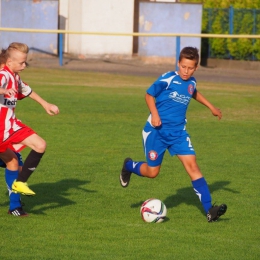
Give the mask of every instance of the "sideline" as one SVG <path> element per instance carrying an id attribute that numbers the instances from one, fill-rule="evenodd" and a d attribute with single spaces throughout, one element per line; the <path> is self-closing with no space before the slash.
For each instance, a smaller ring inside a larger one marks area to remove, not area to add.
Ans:
<path id="1" fill-rule="evenodd" d="M 175 70 L 175 65 L 165 64 L 147 64 L 139 59 L 138 58 L 128 59 L 118 59 L 109 57 L 97 58 L 80 59 L 73 57 L 65 57 L 63 66 L 60 66 L 58 57 L 52 56 L 44 57 L 33 55 L 31 55 L 28 60 L 29 66 L 32 67 L 56 69 L 67 70 L 65 69 L 92 72 L 101 72 L 115 74 L 120 74 L 140 76 L 155 77 L 155 79 L 161 75 L 161 74 L 171 70 Z M 203 81 L 221 83 L 242 84 L 255 85 L 260 86 L 260 74 L 258 70 L 233 69 L 221 68 L 213 68 L 200 66 L 194 75 L 198 82 Z"/>

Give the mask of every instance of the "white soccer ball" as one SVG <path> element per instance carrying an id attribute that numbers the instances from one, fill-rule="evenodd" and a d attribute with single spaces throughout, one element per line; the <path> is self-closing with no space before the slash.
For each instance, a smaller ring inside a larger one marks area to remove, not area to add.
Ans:
<path id="1" fill-rule="evenodd" d="M 165 205 L 161 200 L 153 198 L 146 200 L 142 205 L 140 209 L 141 216 L 144 221 L 150 223 L 158 223 L 163 222 L 167 214 L 167 209 Z"/>

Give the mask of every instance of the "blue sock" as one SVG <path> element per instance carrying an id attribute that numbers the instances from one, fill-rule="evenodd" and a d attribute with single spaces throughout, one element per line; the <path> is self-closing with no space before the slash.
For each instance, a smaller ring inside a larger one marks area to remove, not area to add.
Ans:
<path id="1" fill-rule="evenodd" d="M 141 177 L 144 177 L 141 174 L 140 169 L 141 165 L 146 162 L 140 162 L 128 161 L 126 164 L 126 169 L 131 172 L 136 174 L 137 175 Z"/>
<path id="2" fill-rule="evenodd" d="M 18 175 L 18 169 L 17 171 L 13 171 L 6 169 L 5 170 L 5 178 L 9 194 L 10 204 L 9 210 L 13 210 L 18 207 L 21 207 L 21 198 L 20 194 L 13 193 L 12 190 L 12 185 L 15 179 L 17 179 Z"/>
<path id="3" fill-rule="evenodd" d="M 206 181 L 203 176 L 202 178 L 198 179 L 194 181 L 192 181 L 192 184 L 195 192 L 198 196 L 201 202 L 206 213 L 207 213 L 210 208 L 212 207 L 210 192 Z"/>

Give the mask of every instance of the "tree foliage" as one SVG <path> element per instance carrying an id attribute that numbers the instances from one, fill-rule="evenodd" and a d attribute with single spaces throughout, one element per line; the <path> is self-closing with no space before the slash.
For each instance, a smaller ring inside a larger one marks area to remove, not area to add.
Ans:
<path id="1" fill-rule="evenodd" d="M 235 8 L 249 8 L 256 9 L 260 8 L 260 0 L 218 0 L 179 0 L 179 2 L 200 3 L 202 3 L 204 8 L 228 8 L 231 6 L 233 6 Z"/>
<path id="2" fill-rule="evenodd" d="M 230 7 L 232 6 L 234 13 L 232 26 L 233 30 L 233 34 L 260 34 L 260 0 L 186 0 L 182 0 L 179 2 L 199 3 L 203 4 L 202 33 L 221 34 L 229 34 L 230 18 Z M 223 58 L 228 58 L 242 60 L 251 60 L 260 59 L 260 39 L 250 39 L 246 38 L 236 39 L 214 38 L 210 38 L 206 40 L 208 41 L 202 40 L 202 51 L 204 55 L 208 55 L 208 53 L 205 49 L 209 48 L 210 52 L 210 57 Z"/>

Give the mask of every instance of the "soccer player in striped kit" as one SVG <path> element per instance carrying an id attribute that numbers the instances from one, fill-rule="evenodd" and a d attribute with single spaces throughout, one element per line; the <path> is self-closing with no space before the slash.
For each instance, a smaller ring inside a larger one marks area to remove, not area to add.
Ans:
<path id="1" fill-rule="evenodd" d="M 23 210 L 22 206 L 21 197 L 19 193 L 15 194 L 12 191 L 7 184 L 7 187 L 9 195 L 10 202 L 9 203 L 9 208 L 8 213 L 13 215 L 16 216 L 28 216 L 28 214 Z M 22 157 L 20 153 L 16 153 L 16 154 L 18 161 L 18 171 L 20 172 L 22 169 L 23 164 Z M 6 64 L 6 57 L 2 54 L 4 53 L 0 53 L 0 71 Z M 6 168 L 6 164 L 0 159 L 0 167 L 5 168 Z"/>
<path id="2" fill-rule="evenodd" d="M 9 189 L 10 184 L 9 182 L 9 186 L 7 183 L 8 194 L 9 192 L 9 198 L 10 202 L 9 203 L 9 207 L 8 214 L 10 214 L 16 216 L 22 216 L 20 217 L 28 216 L 28 215 L 23 209 L 21 199 L 21 195 L 18 193 L 13 193 L 11 189 L 10 187 Z M 21 172 L 23 164 L 23 162 L 21 154 L 17 152 L 15 152 L 18 162 L 18 172 Z M 0 55 L 0 71 L 6 64 L 6 58 L 4 54 L 4 53 L 1 52 Z M 0 159 L 0 167 L 2 168 L 6 168 L 6 164 L 4 163 L 2 159 Z M 11 178 L 8 178 L 8 174 L 6 174 L 6 181 L 7 181 Z M 14 178 L 15 180 L 18 176 L 18 173 L 15 178 Z M 10 179 L 13 180 L 13 178 Z"/>
<path id="3" fill-rule="evenodd" d="M 49 103 L 43 99 L 36 93 L 24 82 L 20 78 L 19 73 L 26 68 L 26 64 L 27 56 L 29 49 L 27 45 L 22 43 L 11 43 L 7 49 L 2 49 L 1 55 L 5 61 L 5 66 L 0 71 L 0 158 L 6 165 L 5 175 L 7 184 L 9 188 L 9 194 L 20 193 L 26 195 L 36 195 L 28 186 L 26 182 L 38 165 L 46 149 L 46 142 L 30 128 L 17 119 L 14 113 L 17 101 L 28 96 L 43 106 L 43 107 L 49 115 L 55 115 L 59 113 L 59 110 L 57 106 Z M 24 166 L 19 174 L 18 170 L 18 159 L 15 152 L 19 152 L 26 146 L 32 149 L 24 162 Z M 16 208 L 19 208 L 18 203 Z M 11 211 L 15 209 L 10 208 Z"/>
<path id="4" fill-rule="evenodd" d="M 196 161 L 196 155 L 189 136 L 186 130 L 186 112 L 191 99 L 192 98 L 209 108 L 212 114 L 220 119 L 222 116 L 221 111 L 209 102 L 196 88 L 196 79 L 192 76 L 198 67 L 199 57 L 198 49 L 193 47 L 184 47 L 181 52 L 178 63 L 179 70 L 167 72 L 158 78 L 150 87 L 147 91 L 145 99 L 150 112 L 150 114 L 142 132 L 144 149 L 147 162 L 135 161 L 130 158 L 125 158 L 120 175 L 120 183 L 122 187 L 127 187 L 132 173 L 142 177 L 155 178 L 159 173 L 163 158 L 166 150 L 168 150 L 171 156 L 176 155 L 183 165 L 189 176 L 194 190 L 201 202 L 205 212 L 208 222 L 215 221 L 226 212 L 227 208 L 225 204 L 218 206 L 212 205 L 210 192 L 206 181 L 202 174 Z"/>

